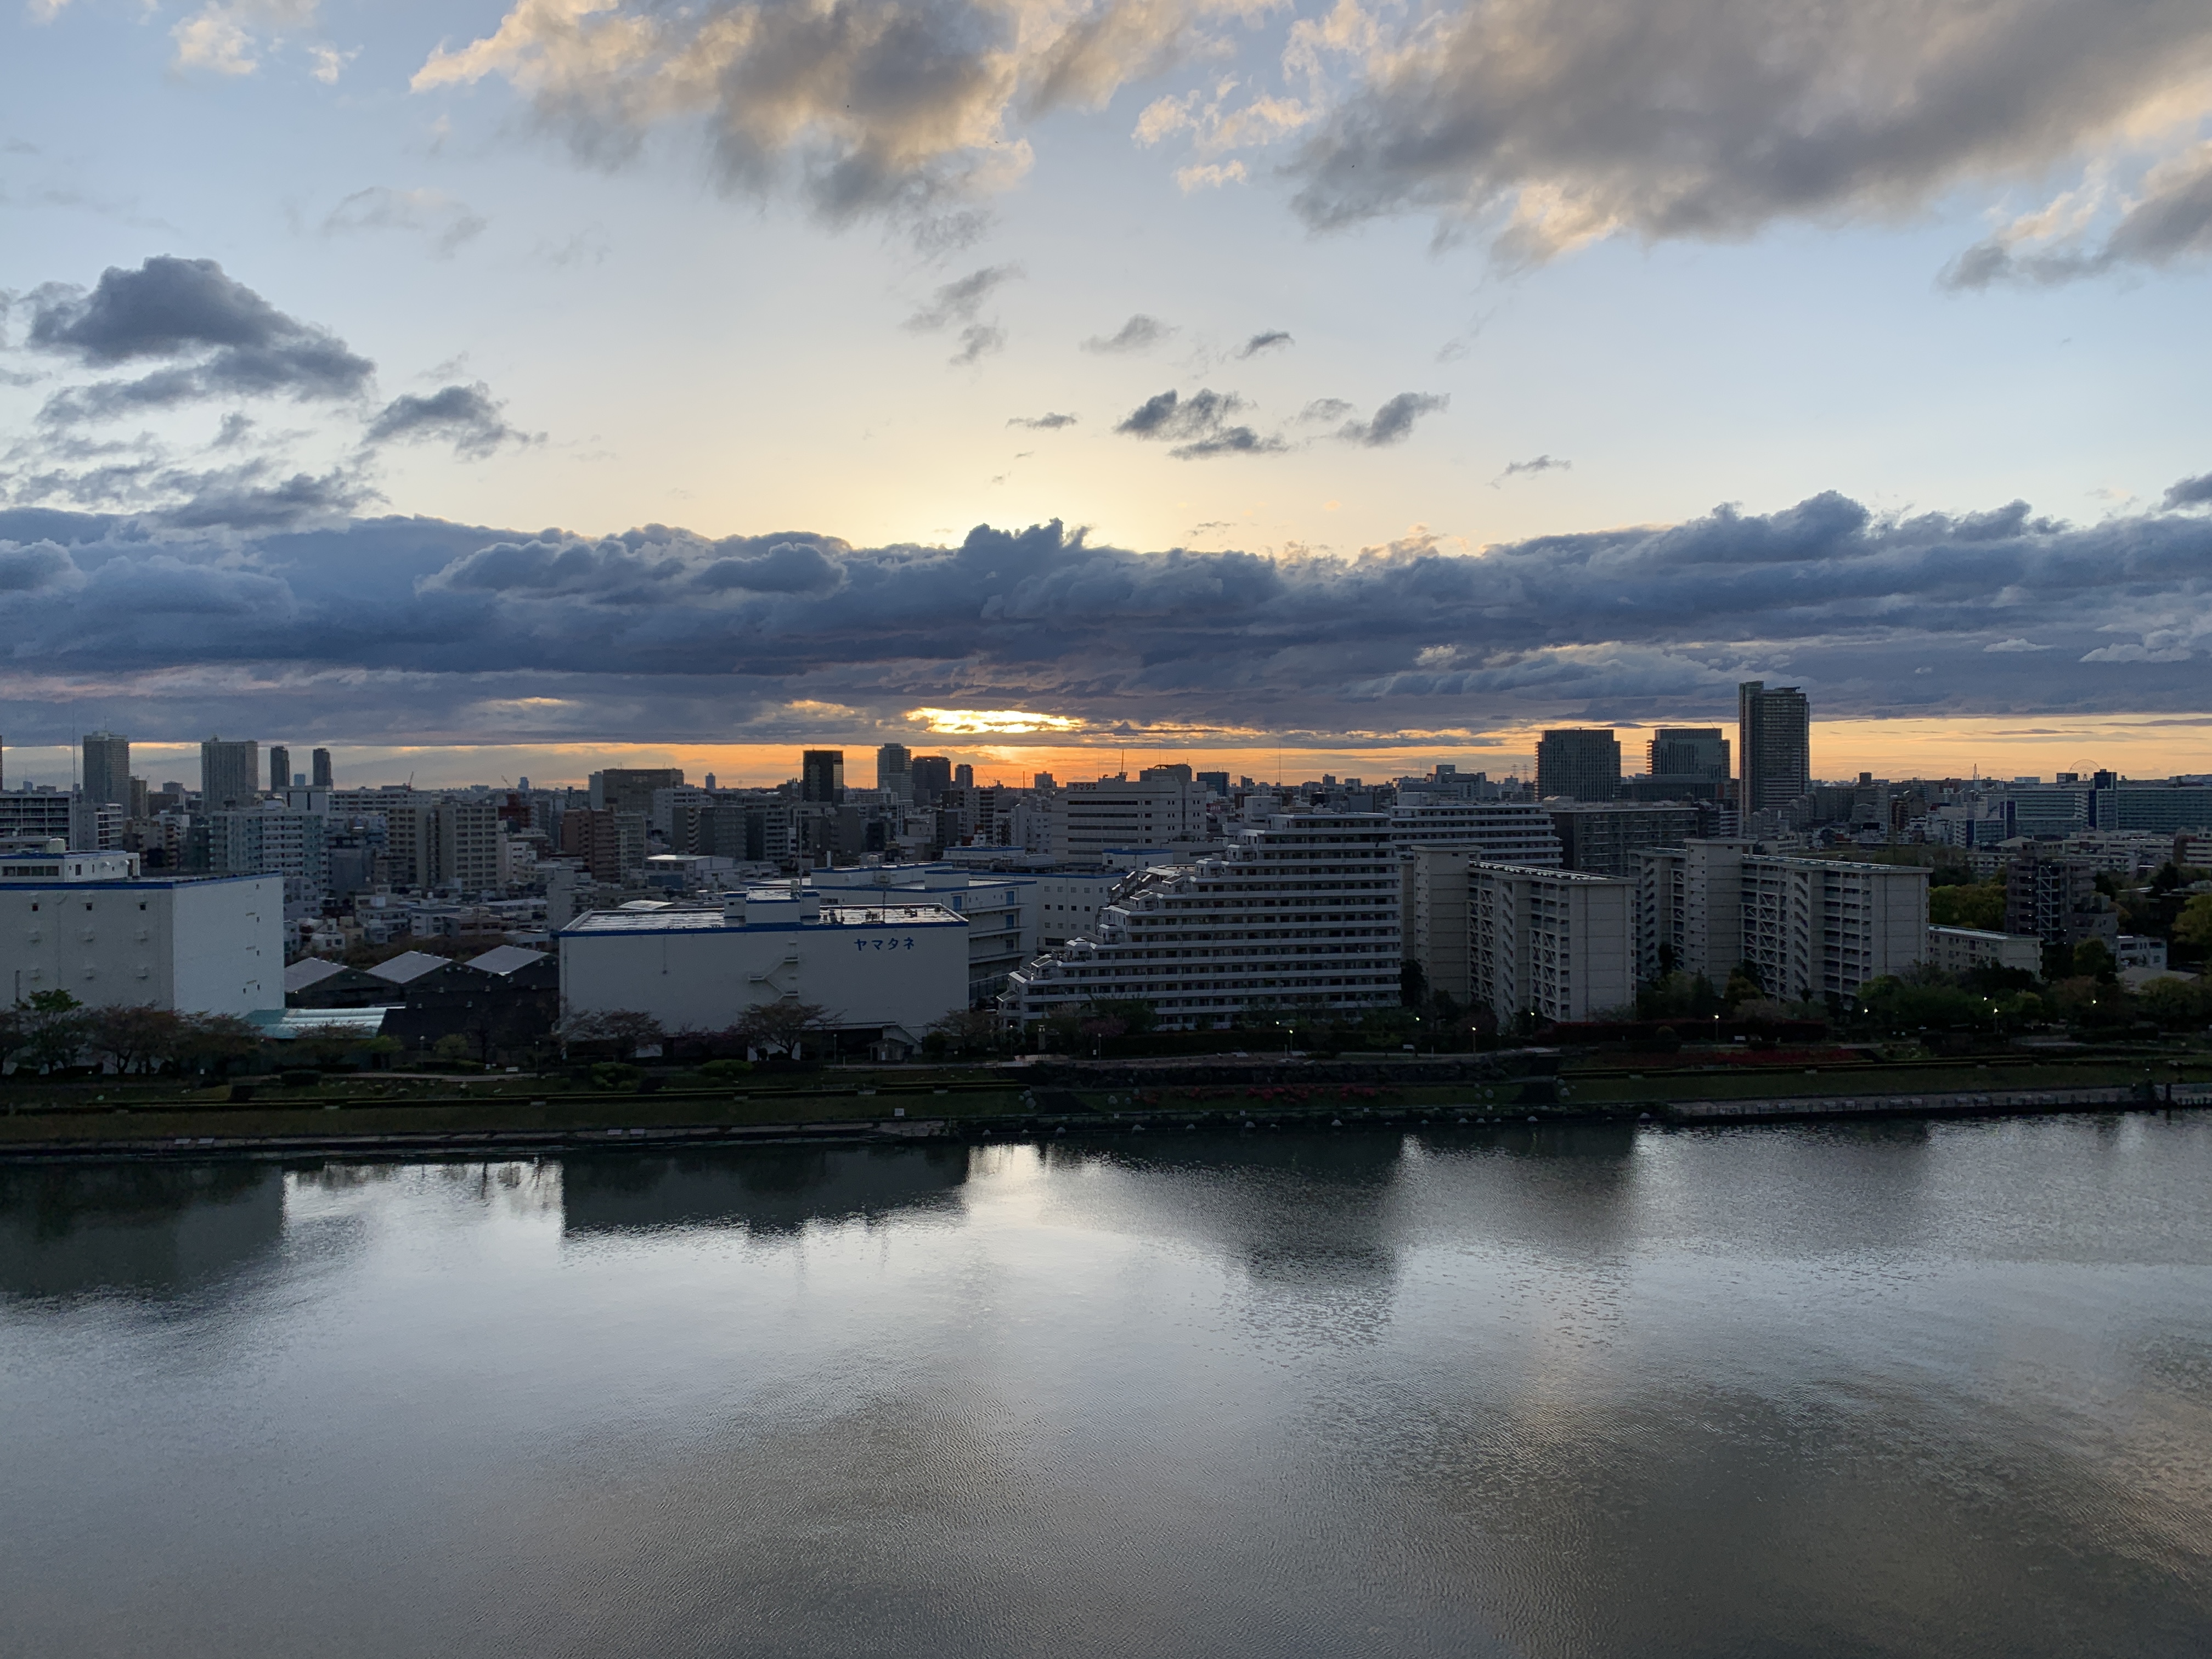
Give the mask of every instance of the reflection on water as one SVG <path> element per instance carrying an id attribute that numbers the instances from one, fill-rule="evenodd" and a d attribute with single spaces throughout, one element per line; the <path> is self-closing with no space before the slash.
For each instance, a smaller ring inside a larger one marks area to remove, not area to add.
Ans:
<path id="1" fill-rule="evenodd" d="M 0 1165 L 0 1291 L 43 1297 L 112 1289 L 158 1295 L 180 1291 L 232 1271 L 276 1242 L 283 1224 L 282 1185 L 276 1170 L 262 1164 Z"/>
<path id="2" fill-rule="evenodd" d="M 0 1595 L 14 1651 L 225 1654 L 1135 1656 L 2179 1655 L 2212 1647 L 2212 1122 L 2143 1117 L 1675 1133 L 1617 1127 L 1146 1133 L 1100 1145 L 596 1155 L 540 1164 L 335 1165 L 267 1180 L 249 1169 L 12 1172 L 0 1186 Z M 191 1284 L 185 1297 L 73 1297 L 74 1289 Z"/>
<path id="3" fill-rule="evenodd" d="M 942 1210 L 957 1204 L 957 1192 L 967 1177 L 969 1153 L 961 1146 L 912 1148 L 771 1146 L 751 1149 L 738 1158 L 717 1152 L 657 1156 L 617 1153 L 578 1155 L 562 1160 L 563 1219 L 567 1232 L 586 1233 L 691 1227 L 738 1227 L 760 1233 L 791 1232 L 813 1221 L 879 1220 L 905 1211 Z"/>

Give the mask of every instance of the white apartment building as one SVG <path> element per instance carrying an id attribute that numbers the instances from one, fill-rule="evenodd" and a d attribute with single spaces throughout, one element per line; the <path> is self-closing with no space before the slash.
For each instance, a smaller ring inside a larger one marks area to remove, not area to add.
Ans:
<path id="1" fill-rule="evenodd" d="M 2042 943 L 2039 937 L 1954 927 L 1930 926 L 1927 930 L 1929 964 L 1947 973 L 1962 974 L 1984 965 L 2025 970 L 2039 977 L 2042 970 Z"/>
<path id="2" fill-rule="evenodd" d="M 968 1005 L 969 922 L 954 910 L 938 903 L 831 904 L 817 890 L 775 888 L 729 895 L 720 909 L 646 904 L 580 916 L 557 934 L 562 1004 L 568 1012 L 643 1012 L 668 1029 L 726 1030 L 754 1006 L 781 999 L 822 1006 L 839 1031 L 872 1035 L 880 1056 L 918 1046 L 931 1023 Z"/>
<path id="3" fill-rule="evenodd" d="M 1102 862 L 1108 849 L 1164 848 L 1202 841 L 1207 833 L 1206 805 L 1209 793 L 1205 785 L 1170 779 L 1135 781 L 1118 777 L 1068 784 L 1048 805 L 1053 818 L 1046 841 L 1048 849 L 1063 860 L 1078 864 Z"/>
<path id="4" fill-rule="evenodd" d="M 142 878 L 135 854 L 55 853 L 0 858 L 0 994 L 19 1002 L 40 991 L 63 990 L 87 1006 L 144 1006 L 188 1012 L 240 1015 L 283 1006 L 283 878 L 267 876 L 166 879 Z"/>
<path id="5" fill-rule="evenodd" d="M 1681 848 L 1640 852 L 1637 902 L 1638 965 L 1647 977 L 1656 975 L 1662 963 L 1720 984 L 1742 962 L 1755 965 L 1770 995 L 1792 1000 L 1852 997 L 1868 981 L 1903 972 L 1927 957 L 1927 870 L 1917 866 L 1862 864 L 1759 853 L 1751 842 L 1692 840 Z"/>
<path id="6" fill-rule="evenodd" d="M 1536 804 L 1460 801 L 1425 798 L 1395 807 L 1388 816 L 1394 843 L 1407 849 L 1437 847 L 1462 848 L 1478 853 L 1484 861 L 1532 868 L 1556 868 L 1561 862 L 1561 848 L 1549 811 Z"/>
<path id="7" fill-rule="evenodd" d="M 1346 1013 L 1396 1003 L 1402 928 L 1398 859 L 1385 814 L 1278 814 L 1267 825 L 1241 830 L 1220 855 L 1133 873 L 1123 893 L 1102 910 L 1092 933 L 1072 938 L 1012 975 L 1000 1007 L 1010 1019 L 1024 1024 L 1094 1001 L 1139 1000 L 1150 1004 L 1160 1025 L 1174 1029 L 1213 1028 L 1254 1007 Z"/>
<path id="8" fill-rule="evenodd" d="M 1582 1022 L 1634 1002 L 1634 883 L 1572 871 L 1505 866 L 1474 862 L 1466 869 L 1468 969 L 1474 1000 L 1486 1004 L 1502 1022 L 1528 1014 L 1550 1022 Z"/>

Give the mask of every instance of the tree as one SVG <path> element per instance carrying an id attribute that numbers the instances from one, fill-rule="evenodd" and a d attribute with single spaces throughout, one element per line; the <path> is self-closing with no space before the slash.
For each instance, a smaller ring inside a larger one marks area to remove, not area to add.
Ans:
<path id="1" fill-rule="evenodd" d="M 605 1042 L 615 1047 L 618 1059 L 629 1060 L 641 1048 L 661 1045 L 666 1034 L 655 1017 L 640 1011 L 610 1011 L 572 1012 L 563 1016 L 555 1030 L 562 1044 L 586 1042 Z"/>
<path id="2" fill-rule="evenodd" d="M 2075 945 L 2072 965 L 2075 974 L 2109 983 L 2117 978 L 2116 963 L 2111 950 L 2100 939 L 2089 938 Z"/>
<path id="3" fill-rule="evenodd" d="M 2006 893 L 2002 881 L 1978 884 L 1962 884 L 1931 888 L 1929 896 L 1929 918 L 1931 925 L 1965 927 L 1987 931 L 2002 931 L 2005 921 Z"/>
<path id="4" fill-rule="evenodd" d="M 2212 1022 L 2212 984 L 2201 980 L 2169 977 L 2149 980 L 2136 994 L 2140 1011 L 2166 1030 L 2194 1030 Z"/>
<path id="5" fill-rule="evenodd" d="M 43 1069 L 73 1064 L 86 1042 L 90 1018 L 80 1002 L 65 989 L 35 992 L 18 1005 L 10 1021 L 9 1046 L 21 1050 L 21 1062 Z"/>
<path id="6" fill-rule="evenodd" d="M 173 1011 L 145 1006 L 115 1006 L 90 1010 L 88 1036 L 90 1046 L 112 1058 L 119 1073 L 157 1073 L 164 1064 L 174 1061 L 187 1042 L 186 1019 Z"/>
<path id="7" fill-rule="evenodd" d="M 1401 1003 L 1403 1007 L 1418 1010 L 1427 1001 L 1429 994 L 1428 981 L 1425 968 L 1418 960 L 1408 958 L 1401 960 L 1399 982 Z"/>
<path id="8" fill-rule="evenodd" d="M 2212 947 L 2212 893 L 2193 895 L 2183 907 L 2174 924 L 2173 938 L 2201 948 Z"/>
<path id="9" fill-rule="evenodd" d="M 225 1071 L 232 1061 L 251 1056 L 259 1047 L 260 1033 L 248 1022 L 233 1016 L 202 1014 L 185 1017 L 177 1057 L 180 1066 L 187 1065 L 198 1071 Z"/>
<path id="10" fill-rule="evenodd" d="M 1000 1019 L 992 1011 L 969 1008 L 952 1011 L 930 1024 L 927 1033 L 942 1038 L 942 1047 L 957 1056 L 972 1052 L 988 1052 L 997 1046 L 1000 1032 Z"/>
<path id="11" fill-rule="evenodd" d="M 750 1007 L 733 1027 L 750 1048 L 783 1053 L 795 1060 L 801 1057 L 802 1043 L 809 1037 L 828 1030 L 829 1012 L 821 1006 L 783 997 Z"/>

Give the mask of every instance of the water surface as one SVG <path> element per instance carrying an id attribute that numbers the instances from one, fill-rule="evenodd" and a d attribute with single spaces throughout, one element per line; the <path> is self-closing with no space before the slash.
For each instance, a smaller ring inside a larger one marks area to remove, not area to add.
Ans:
<path id="1" fill-rule="evenodd" d="M 2203 1654 L 2212 1646 L 2212 1122 L 2144 1116 L 1825 1128 L 1150 1134 L 1099 1147 L 635 1152 L 516 1164 L 0 1166 L 0 1601 L 9 1655 L 1223 1655 Z"/>

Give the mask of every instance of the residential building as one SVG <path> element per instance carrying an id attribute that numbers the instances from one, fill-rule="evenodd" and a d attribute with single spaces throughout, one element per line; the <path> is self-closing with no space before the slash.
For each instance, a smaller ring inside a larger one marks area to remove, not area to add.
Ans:
<path id="1" fill-rule="evenodd" d="M 82 842 L 82 835 L 72 832 L 81 827 L 73 823 L 74 798 L 69 793 L 40 785 L 14 790 L 0 790 L 0 848 L 25 845 L 40 846 L 52 839 L 68 844 Z"/>
<path id="2" fill-rule="evenodd" d="M 1486 861 L 1536 867 L 1557 867 L 1561 861 L 1561 848 L 1549 811 L 1537 803 L 1476 802 L 1451 798 L 1404 793 L 1388 816 L 1393 843 L 1402 849 L 1433 847 L 1458 848 L 1476 853 Z"/>
<path id="3" fill-rule="evenodd" d="M 1738 757 L 1741 771 L 1738 805 L 1742 814 L 1784 811 L 1809 789 L 1809 702 L 1801 689 L 1794 687 L 1767 688 L 1763 681 L 1740 684 Z"/>
<path id="4" fill-rule="evenodd" d="M 2116 968 L 2123 969 L 2166 969 L 2168 965 L 2168 944 L 2166 939 L 2154 936 L 2119 934 L 2112 944 Z"/>
<path id="5" fill-rule="evenodd" d="M 1579 872 L 1472 863 L 1467 869 L 1469 1000 L 1487 1006 L 1502 1022 L 1529 1016 L 1547 1023 L 1586 1021 L 1635 1001 L 1634 883 Z"/>
<path id="6" fill-rule="evenodd" d="M 224 740 L 213 737 L 202 744 L 202 806 L 207 812 L 251 806 L 259 800 L 259 744 L 253 740 Z"/>
<path id="7" fill-rule="evenodd" d="M 896 799 L 908 801 L 913 800 L 913 783 L 911 773 L 912 754 L 906 745 L 891 742 L 879 746 L 877 756 L 877 787 L 888 793 Z"/>
<path id="8" fill-rule="evenodd" d="M 1924 959 L 1927 949 L 1927 872 L 1925 868 L 1794 857 L 1761 852 L 1751 842 L 1692 839 L 1681 848 L 1639 853 L 1637 900 L 1638 970 L 1644 978 L 1677 969 L 1721 984 L 1743 963 L 1753 965 L 1769 994 L 1786 1000 L 1852 997 L 1868 981 L 1899 973 Z"/>
<path id="9" fill-rule="evenodd" d="M 1612 801 L 1618 793 L 1621 779 L 1620 745 L 1613 730 L 1603 728 L 1576 728 L 1544 731 L 1536 750 L 1537 794 L 1543 798 L 1560 798 L 1594 802 Z"/>
<path id="10" fill-rule="evenodd" d="M 647 855 L 647 824 L 644 814 L 595 808 L 571 808 L 560 817 L 559 850 L 562 856 L 580 860 L 592 877 L 599 881 L 619 882 L 641 870 Z"/>
<path id="11" fill-rule="evenodd" d="M 2118 935 L 2118 915 L 2112 900 L 2096 888 L 2096 866 L 2089 860 L 2039 854 L 2031 845 L 2006 866 L 2006 933 L 2036 936 L 2046 947 L 2072 946 L 2094 938 L 2111 945 Z"/>
<path id="12" fill-rule="evenodd" d="M 1000 1006 L 1008 1018 L 1023 1024 L 1094 1002 L 1138 1000 L 1150 1005 L 1158 1024 L 1173 1029 L 1217 1028 L 1241 1014 L 1266 1010 L 1311 1014 L 1346 1014 L 1397 1002 L 1402 936 L 1398 859 L 1389 818 L 1380 814 L 1285 813 L 1236 833 L 1222 854 L 1134 872 L 1121 896 L 1105 908 L 1091 933 L 1070 939 L 1012 975 Z"/>
<path id="13" fill-rule="evenodd" d="M 834 1030 L 889 1059 L 916 1048 L 931 1024 L 969 1003 L 969 921 L 949 907 L 936 903 L 831 904 L 817 890 L 777 888 L 729 895 L 720 908 L 646 908 L 586 913 L 558 934 L 562 1004 L 571 1013 L 632 1011 L 650 1013 L 666 1029 L 721 1030 L 732 1025 L 751 1007 L 780 1000 L 822 1006 Z"/>
<path id="14" fill-rule="evenodd" d="M 82 740 L 82 797 L 96 806 L 112 803 L 128 808 L 131 799 L 130 786 L 131 746 L 129 737 L 101 730 L 84 736 Z"/>
<path id="15" fill-rule="evenodd" d="M 1443 994 L 1465 1007 L 1476 1000 L 1469 966 L 1469 866 L 1480 861 L 1479 855 L 1462 849 L 1422 848 L 1413 850 L 1405 865 L 1409 877 L 1405 907 L 1404 956 L 1419 965 L 1430 993 Z"/>
<path id="16" fill-rule="evenodd" d="M 1723 783 L 1732 776 L 1730 744 L 1722 727 L 1656 727 L 1647 744 L 1647 770 L 1653 776 L 1678 776 Z"/>
<path id="17" fill-rule="evenodd" d="M 217 874 L 276 876 L 283 879 L 285 898 L 295 902 L 319 898 L 327 885 L 326 818 L 320 813 L 295 811 L 276 801 L 247 809 L 218 811 L 207 815 L 208 868 Z"/>
<path id="18" fill-rule="evenodd" d="M 1581 802 L 1549 805 L 1547 811 L 1560 847 L 1560 864 L 1567 869 L 1625 880 L 1632 879 L 1636 872 L 1635 853 L 1650 848 L 1678 847 L 1700 833 L 1699 810 L 1692 805 Z"/>
<path id="19" fill-rule="evenodd" d="M 326 789 L 334 787 L 334 775 L 331 752 L 328 748 L 315 748 L 312 753 L 311 787 Z"/>
<path id="20" fill-rule="evenodd" d="M 2022 970 L 2039 977 L 2042 971 L 2042 943 L 2034 936 L 1944 926 L 1930 926 L 1928 930 L 1928 964 L 1950 974 L 1964 974 L 1984 966 Z"/>
<path id="21" fill-rule="evenodd" d="M 295 781 L 290 768 L 289 750 L 285 744 L 273 744 L 269 750 L 269 788 L 273 793 L 282 793 L 290 788 Z"/>
<path id="22" fill-rule="evenodd" d="M 1076 936 L 1093 932 L 1100 915 L 1129 872 L 1126 866 L 1090 870 L 1061 866 L 1039 872 L 1036 880 L 1038 914 L 1038 950 L 1048 950 Z"/>
<path id="23" fill-rule="evenodd" d="M 242 1015 L 283 1006 L 283 894 L 279 878 L 262 876 L 175 879 L 145 878 L 132 854 L 70 853 L 0 858 L 0 992 L 20 1002 L 40 991 L 62 990 L 88 1006 L 144 1006 L 188 1012 Z"/>
<path id="24" fill-rule="evenodd" d="M 845 798 L 842 750 L 807 750 L 803 751 L 800 799 L 805 802 L 836 805 L 842 803 Z"/>
<path id="25" fill-rule="evenodd" d="M 448 799 L 440 802 L 434 810 L 436 855 L 430 879 L 423 884 L 455 889 L 465 894 L 481 893 L 503 888 L 510 874 L 505 855 L 507 838 L 501 825 L 495 802 Z"/>

